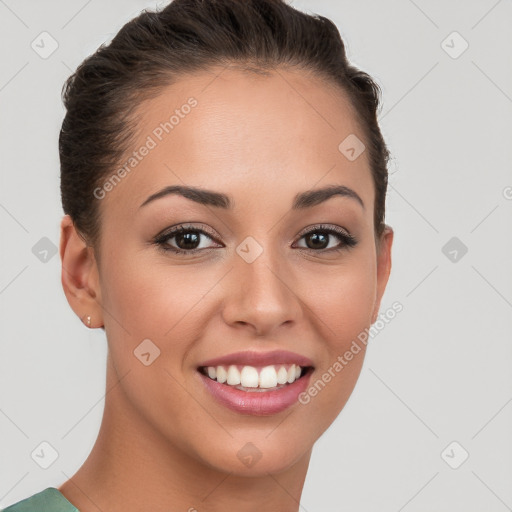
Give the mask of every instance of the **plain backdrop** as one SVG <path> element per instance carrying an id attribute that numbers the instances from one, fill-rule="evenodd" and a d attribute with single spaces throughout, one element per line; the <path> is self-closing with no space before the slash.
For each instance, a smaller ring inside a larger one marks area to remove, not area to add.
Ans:
<path id="1" fill-rule="evenodd" d="M 371 340 L 359 381 L 342 413 L 316 444 L 302 496 L 301 511 L 501 512 L 512 509 L 512 264 L 512 30 L 512 2 L 491 0 L 294 0 L 294 7 L 331 18 L 339 27 L 351 61 L 372 75 L 384 90 L 380 123 L 392 155 L 386 222 L 395 228 L 392 273 L 381 311 L 399 300 L 404 309 Z M 79 63 L 144 8 L 154 9 L 159 3 L 137 0 L 89 0 L 55 1 L 1 0 L 0 5 L 0 216 L 1 238 L 0 275 L 0 508 L 68 479 L 84 461 L 96 440 L 104 405 L 106 344 L 103 330 L 87 330 L 68 306 L 61 288 L 58 243 L 60 216 L 58 136 L 64 112 L 60 96 L 62 84 Z M 45 470 L 30 456 L 44 441 L 56 449 L 58 459 Z"/>

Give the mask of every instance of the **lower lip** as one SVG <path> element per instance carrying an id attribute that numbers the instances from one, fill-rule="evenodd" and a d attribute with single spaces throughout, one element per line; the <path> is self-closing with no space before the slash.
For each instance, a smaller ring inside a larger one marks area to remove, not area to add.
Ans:
<path id="1" fill-rule="evenodd" d="M 222 384 L 208 377 L 200 372 L 198 372 L 208 390 L 218 402 L 230 409 L 242 414 L 261 416 L 276 414 L 288 408 L 298 401 L 298 396 L 307 388 L 313 368 L 309 368 L 305 375 L 292 383 L 284 386 L 278 390 L 261 392 L 249 391 L 247 392 L 225 384 Z"/>

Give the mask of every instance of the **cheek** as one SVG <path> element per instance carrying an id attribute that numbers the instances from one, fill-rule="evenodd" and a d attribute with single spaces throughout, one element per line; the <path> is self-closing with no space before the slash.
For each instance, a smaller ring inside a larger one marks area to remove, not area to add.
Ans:
<path id="1" fill-rule="evenodd" d="M 224 267 L 213 265 L 194 269 L 192 265 L 179 265 L 168 263 L 164 257 L 154 258 L 132 251 L 129 258 L 121 256 L 130 252 L 117 249 L 116 253 L 120 257 L 113 257 L 104 263 L 102 287 L 102 299 L 105 312 L 105 325 L 110 348 L 115 358 L 128 358 L 130 353 L 145 339 L 150 339 L 162 352 L 160 360 L 166 359 L 169 367 L 181 365 L 185 354 L 194 340 L 200 336 L 201 320 L 206 321 L 205 307 L 214 293 L 207 294 L 213 290 L 225 271 Z M 172 358 L 167 353 L 167 349 L 172 347 Z"/>
<path id="2" fill-rule="evenodd" d="M 299 402 L 309 411 L 308 421 L 317 428 L 319 433 L 335 419 L 344 406 L 355 387 L 363 364 L 366 351 L 367 334 L 370 326 L 376 293 L 376 269 L 370 250 L 368 255 L 360 253 L 345 266 L 340 266 L 331 274 L 315 281 L 315 285 L 307 296 L 307 305 L 312 309 L 311 322 L 315 322 L 315 330 L 323 344 L 322 357 L 308 388 Z M 320 425 L 314 418 L 323 418 Z"/>
<path id="3" fill-rule="evenodd" d="M 104 307 L 131 333 L 139 333 L 148 330 L 145 335 L 154 335 L 170 328 L 172 319 L 185 305 L 186 299 L 185 294 L 176 294 L 176 290 L 183 289 L 184 279 L 177 273 L 165 272 L 163 268 L 153 265 L 149 265 L 133 257 L 128 259 L 118 258 L 115 264 L 106 264 L 104 271 L 105 278 L 102 284 L 102 295 Z M 189 279 L 187 290 L 192 292 L 193 288 Z M 106 320 L 113 324 L 113 318 Z"/>
<path id="4" fill-rule="evenodd" d="M 191 406 L 191 400 L 182 371 L 182 364 L 190 346 L 199 335 L 198 304 L 208 289 L 219 279 L 212 276 L 205 280 L 204 271 L 200 280 L 194 272 L 172 269 L 164 263 L 152 264 L 132 252 L 131 257 L 112 257 L 109 262 L 105 262 L 103 270 L 102 299 L 105 313 L 105 327 L 112 363 L 119 377 L 128 376 L 122 380 L 122 388 L 132 407 L 162 432 L 176 436 L 185 431 L 193 438 L 201 439 L 200 425 L 196 427 L 198 411 Z M 119 250 L 115 253 L 120 255 L 124 252 Z"/>
<path id="5" fill-rule="evenodd" d="M 360 332 L 370 326 L 376 295 L 376 268 L 371 256 L 361 253 L 345 266 L 341 266 L 331 273 L 324 275 L 322 279 L 314 279 L 315 285 L 307 296 L 308 304 L 325 325 L 322 332 L 330 348 L 338 351 L 355 339 Z"/>

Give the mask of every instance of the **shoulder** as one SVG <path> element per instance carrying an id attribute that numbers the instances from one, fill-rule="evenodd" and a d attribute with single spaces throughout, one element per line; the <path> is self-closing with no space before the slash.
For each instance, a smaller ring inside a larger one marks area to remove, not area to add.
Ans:
<path id="1" fill-rule="evenodd" d="M 49 487 L 31 496 L 1 510 L 0 512 L 79 512 L 79 510 L 70 503 L 59 490 L 53 487 Z"/>

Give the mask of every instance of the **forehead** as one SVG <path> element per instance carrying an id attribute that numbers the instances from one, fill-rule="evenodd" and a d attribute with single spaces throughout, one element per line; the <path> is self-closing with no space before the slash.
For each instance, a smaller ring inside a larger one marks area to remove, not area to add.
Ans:
<path id="1" fill-rule="evenodd" d="M 137 161 L 131 160 L 121 184 L 108 194 L 107 200 L 115 197 L 127 207 L 136 209 L 147 196 L 162 187 L 174 184 L 197 186 L 225 191 L 234 196 L 251 191 L 264 198 L 268 187 L 283 192 L 289 189 L 291 194 L 320 185 L 339 183 L 356 188 L 361 196 L 366 195 L 366 204 L 371 204 L 373 196 L 372 183 L 366 152 L 352 162 L 340 150 L 340 144 L 349 137 L 364 139 L 360 126 L 344 91 L 299 70 L 278 69 L 265 75 L 228 68 L 217 67 L 205 72 L 190 74 L 162 90 L 159 95 L 142 103 L 137 109 L 138 117 L 135 142 L 121 165 L 128 163 L 133 150 L 139 153 Z"/>

